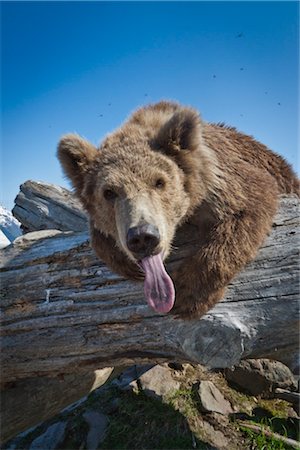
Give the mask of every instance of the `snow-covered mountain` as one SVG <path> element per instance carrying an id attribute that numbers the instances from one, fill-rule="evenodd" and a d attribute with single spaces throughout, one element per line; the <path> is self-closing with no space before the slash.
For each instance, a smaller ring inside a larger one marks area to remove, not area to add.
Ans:
<path id="1" fill-rule="evenodd" d="M 22 234 L 20 227 L 20 223 L 13 217 L 12 213 L 1 205 L 0 206 L 0 248 L 3 248 L 10 244 L 14 239 Z"/>

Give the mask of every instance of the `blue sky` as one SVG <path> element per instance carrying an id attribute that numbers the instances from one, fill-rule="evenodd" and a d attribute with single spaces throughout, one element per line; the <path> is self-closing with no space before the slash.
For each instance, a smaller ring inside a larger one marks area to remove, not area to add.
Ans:
<path id="1" fill-rule="evenodd" d="M 173 99 L 197 108 L 205 120 L 216 122 L 223 121 L 255 137 L 282 155 L 296 167 L 297 161 L 298 79 L 299 2 L 237 2 L 19 2 L 1 2 L 2 42 L 1 74 L 2 78 L 2 191 L 0 202 L 11 209 L 20 184 L 28 179 L 46 181 L 68 187 L 55 156 L 57 142 L 63 133 L 76 132 L 98 144 L 105 135 L 123 122 L 136 107 L 163 99 Z"/>

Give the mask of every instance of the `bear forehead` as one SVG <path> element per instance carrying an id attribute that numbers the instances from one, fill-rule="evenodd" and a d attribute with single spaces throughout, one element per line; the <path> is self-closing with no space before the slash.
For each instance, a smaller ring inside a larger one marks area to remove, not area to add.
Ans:
<path id="1" fill-rule="evenodd" d="M 125 190 L 129 194 L 138 190 L 143 189 L 147 190 L 152 189 L 158 179 L 170 180 L 171 183 L 178 184 L 182 176 L 181 171 L 174 161 L 168 157 L 152 149 L 148 146 L 136 144 L 134 149 L 126 145 L 109 147 L 109 148 L 100 149 L 92 173 L 93 184 L 97 183 L 99 187 L 106 186 L 112 189 L 116 189 Z"/>
<path id="2" fill-rule="evenodd" d="M 142 142 L 136 142 L 129 144 L 115 145 L 111 147 L 100 148 L 97 159 L 99 168 L 103 173 L 116 173 L 129 174 L 130 172 L 136 175 L 142 172 L 149 175 L 158 171 L 163 172 L 170 175 L 174 173 L 174 170 L 179 169 L 175 162 L 168 157 L 153 149 L 149 145 Z"/>

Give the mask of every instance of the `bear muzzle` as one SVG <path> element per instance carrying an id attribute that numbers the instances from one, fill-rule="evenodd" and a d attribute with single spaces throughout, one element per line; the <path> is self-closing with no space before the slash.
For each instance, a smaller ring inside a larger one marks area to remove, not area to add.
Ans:
<path id="1" fill-rule="evenodd" d="M 159 253 L 160 249 L 158 247 L 160 243 L 160 234 L 158 228 L 152 224 L 147 223 L 143 224 L 129 228 L 126 238 L 126 243 L 128 248 L 137 259 L 141 259 L 147 256 L 153 255 Z"/>

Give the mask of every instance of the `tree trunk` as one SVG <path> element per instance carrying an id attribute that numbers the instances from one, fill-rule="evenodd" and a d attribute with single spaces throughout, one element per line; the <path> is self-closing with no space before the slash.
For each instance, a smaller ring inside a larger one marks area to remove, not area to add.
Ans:
<path id="1" fill-rule="evenodd" d="M 147 307 L 143 293 L 143 283 L 132 283 L 114 274 L 90 250 L 87 233 L 45 231 L 28 234 L 16 240 L 14 244 L 2 251 L 2 365 L 1 383 L 3 388 L 2 403 L 5 412 L 2 425 L 4 440 L 25 428 L 49 417 L 45 407 L 51 403 L 51 415 L 93 388 L 96 377 L 95 371 L 110 366 L 124 366 L 140 363 L 171 361 L 199 363 L 214 368 L 230 367 L 244 358 L 267 358 L 280 360 L 294 371 L 298 369 L 298 305 L 299 283 L 298 247 L 299 241 L 298 198 L 294 197 L 283 198 L 270 235 L 266 240 L 257 257 L 230 285 L 225 298 L 200 320 L 186 321 L 172 315 L 158 315 Z M 178 236 L 178 242 L 186 242 L 173 254 L 169 264 L 169 270 L 189 254 L 192 243 L 193 230 L 185 228 Z"/>

